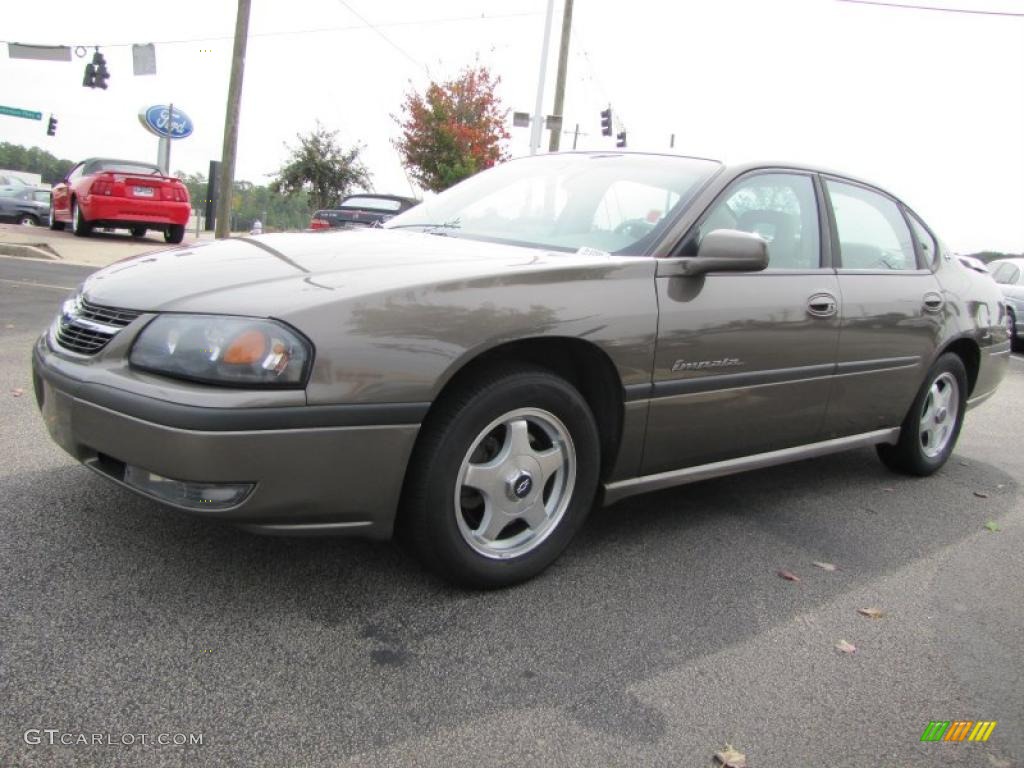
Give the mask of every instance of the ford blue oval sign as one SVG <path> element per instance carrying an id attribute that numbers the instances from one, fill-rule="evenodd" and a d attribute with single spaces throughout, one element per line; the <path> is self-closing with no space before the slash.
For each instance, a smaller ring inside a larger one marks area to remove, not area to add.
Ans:
<path id="1" fill-rule="evenodd" d="M 184 112 L 176 107 L 171 107 L 167 105 L 154 105 L 141 109 L 138 116 L 141 123 L 148 131 L 162 138 L 167 137 L 173 140 L 185 138 L 191 135 L 193 131 L 193 122 Z"/>

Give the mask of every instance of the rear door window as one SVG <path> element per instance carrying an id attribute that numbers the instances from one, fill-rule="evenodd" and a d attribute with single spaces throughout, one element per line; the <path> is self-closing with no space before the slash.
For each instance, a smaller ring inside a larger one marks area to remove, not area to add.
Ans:
<path id="1" fill-rule="evenodd" d="M 826 181 L 838 236 L 841 265 L 844 269 L 895 271 L 917 270 L 918 266 L 910 231 L 898 205 L 887 197 L 861 186 L 830 180 Z"/>

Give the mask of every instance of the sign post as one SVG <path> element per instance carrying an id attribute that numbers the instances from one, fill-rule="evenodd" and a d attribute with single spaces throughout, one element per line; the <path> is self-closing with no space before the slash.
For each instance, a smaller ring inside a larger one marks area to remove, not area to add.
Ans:
<path id="1" fill-rule="evenodd" d="M 158 164 L 165 175 L 170 175 L 170 141 L 186 138 L 192 134 L 194 127 L 192 120 L 181 110 L 171 105 L 154 105 L 140 109 L 138 115 L 140 122 L 145 129 L 159 138 L 160 142 L 158 149 Z"/>

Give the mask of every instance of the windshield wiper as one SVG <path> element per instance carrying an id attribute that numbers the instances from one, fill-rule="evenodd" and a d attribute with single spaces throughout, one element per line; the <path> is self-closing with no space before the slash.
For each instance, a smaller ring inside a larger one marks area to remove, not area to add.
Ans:
<path id="1" fill-rule="evenodd" d="M 446 222 L 440 223 L 417 223 L 393 225 L 384 228 L 394 229 L 420 227 L 423 228 L 425 233 L 447 236 L 444 232 L 436 231 L 447 229 L 457 229 L 461 228 L 460 219 L 456 218 Z"/>

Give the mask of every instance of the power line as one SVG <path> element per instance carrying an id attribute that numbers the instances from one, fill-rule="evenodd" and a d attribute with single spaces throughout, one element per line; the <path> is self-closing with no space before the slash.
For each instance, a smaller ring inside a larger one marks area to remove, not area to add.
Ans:
<path id="1" fill-rule="evenodd" d="M 490 21 L 537 16 L 540 12 L 521 12 L 505 14 L 467 16 L 408 21 L 387 22 L 374 25 L 364 24 L 291 30 L 250 33 L 249 38 L 272 37 L 362 30 L 369 26 L 380 34 L 377 28 L 438 25 L 452 23 Z M 193 38 L 149 41 L 157 45 L 172 45 L 229 40 L 234 39 L 233 35 L 224 35 Z M 86 47 L 91 48 L 96 46 L 106 48 L 130 47 L 137 43 L 127 42 L 104 43 L 89 43 Z M 0 44 L 19 43 L 24 41 L 0 40 Z"/>
<path id="2" fill-rule="evenodd" d="M 422 67 L 429 76 L 429 68 L 424 64 L 415 58 L 399 46 L 379 29 L 351 7 L 346 0 L 339 0 L 340 3 L 353 15 L 361 21 L 364 25 L 372 30 L 407 59 L 418 67 Z"/>
<path id="3" fill-rule="evenodd" d="M 837 0 L 837 2 L 878 6 L 910 10 L 919 10 L 978 15 L 1009 17 L 1024 17 L 1024 13 L 954 8 L 883 2 L 879 0 Z"/>

